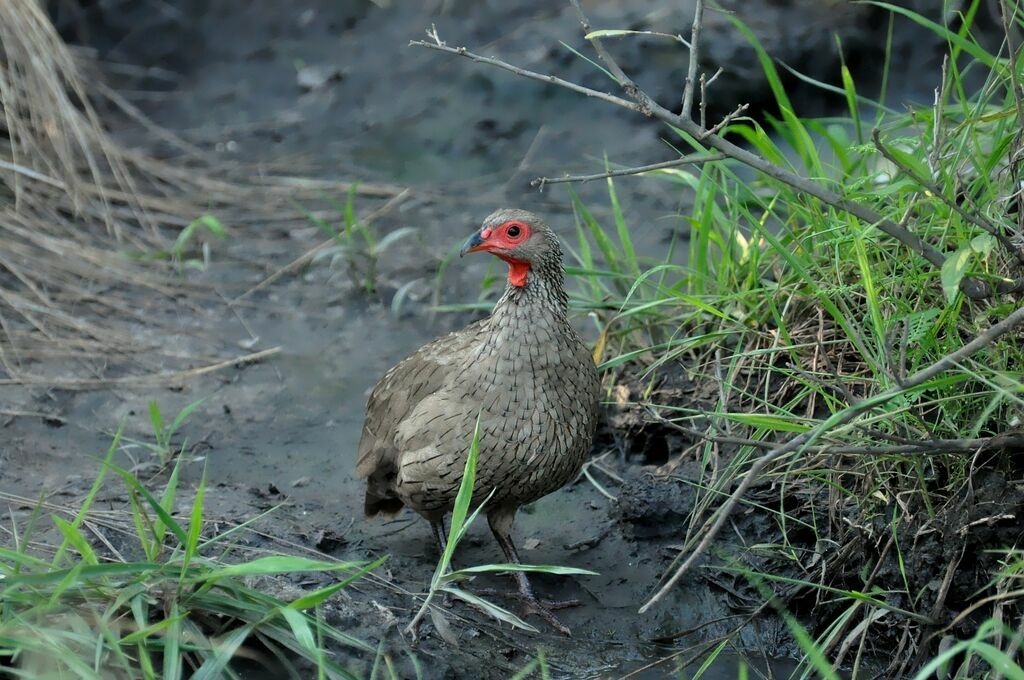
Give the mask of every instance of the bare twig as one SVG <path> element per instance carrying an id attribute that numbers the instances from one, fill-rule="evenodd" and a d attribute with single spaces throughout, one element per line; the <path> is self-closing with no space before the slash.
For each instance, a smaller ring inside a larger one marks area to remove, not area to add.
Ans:
<path id="1" fill-rule="evenodd" d="M 700 79 L 700 95 L 701 95 L 699 108 L 700 114 L 700 119 L 699 123 L 701 127 L 706 127 L 706 106 L 707 98 L 706 94 L 707 90 L 706 74 L 701 72 Z"/>
<path id="2" fill-rule="evenodd" d="M 878 456 L 885 455 L 931 455 L 943 453 L 953 453 L 974 454 L 981 450 L 1003 450 L 1024 451 L 1024 433 L 1010 432 L 987 437 L 954 439 L 928 439 L 898 444 L 870 446 L 847 446 L 839 444 L 824 444 L 804 447 L 803 451 L 807 453 L 824 453 L 840 455 Z M 765 450 L 775 449 L 779 443 L 733 436 L 719 435 L 711 431 L 688 427 L 663 417 L 652 409 L 648 409 L 659 423 L 696 438 L 719 443 L 750 447 Z"/>
<path id="3" fill-rule="evenodd" d="M 722 505 L 712 520 L 705 524 L 705 531 L 702 540 L 662 587 L 638 611 L 643 614 L 665 597 L 707 549 L 724 525 L 735 508 L 766 466 L 783 456 L 802 450 L 816 439 L 827 432 L 847 424 L 869 410 L 882 405 L 902 394 L 921 385 L 993 343 L 998 338 L 1014 329 L 1024 321 L 1024 305 L 1011 313 L 1002 321 L 992 326 L 956 351 L 908 377 L 902 386 L 897 385 L 834 414 L 818 425 L 768 452 L 754 462 L 736 489 Z"/>
<path id="4" fill-rule="evenodd" d="M 627 168 L 590 175 L 569 175 L 559 178 L 538 177 L 530 181 L 530 186 L 543 188 L 546 184 L 552 184 L 576 182 L 583 182 L 614 177 L 642 174 L 646 172 L 689 164 L 700 164 L 722 160 L 727 157 L 723 154 L 710 154 L 701 153 L 688 155 L 675 159 L 637 167 Z"/>
<path id="5" fill-rule="evenodd" d="M 737 117 L 747 110 L 749 108 L 749 104 L 745 103 L 738 106 L 735 110 L 728 114 L 717 124 L 712 128 L 705 131 L 699 138 L 701 142 L 711 136 L 716 135 Z"/>
<path id="6" fill-rule="evenodd" d="M 121 378 L 101 379 L 72 379 L 68 380 L 52 379 L 44 377 L 26 376 L 15 378 L 0 379 L 0 386 L 9 385 L 40 385 L 69 390 L 80 389 L 84 390 L 127 385 L 146 385 L 172 383 L 229 368 L 258 362 L 280 353 L 282 347 L 278 346 L 268 349 L 243 355 L 197 368 L 177 371 L 167 371 L 146 375 L 132 375 Z"/>
<path id="7" fill-rule="evenodd" d="M 1004 235 L 999 227 L 988 219 L 979 211 L 973 214 L 963 209 L 957 202 L 946 195 L 937 184 L 921 176 L 889 150 L 882 142 L 880 138 L 880 132 L 876 127 L 872 132 L 872 138 L 875 148 L 901 171 L 944 203 L 966 221 L 994 236 L 1009 253 L 1015 256 L 1019 263 L 1024 264 L 1024 251 L 1014 245 L 1011 239 Z"/>
<path id="8" fill-rule="evenodd" d="M 687 74 L 682 100 L 682 108 L 679 116 L 692 120 L 692 105 L 694 88 L 699 57 L 700 37 L 703 19 L 704 0 L 696 0 L 694 15 L 691 32 L 690 51 Z M 703 92 L 702 94 L 702 111 L 703 109 Z"/>
<path id="9" fill-rule="evenodd" d="M 425 41 L 410 41 L 409 45 L 428 48 L 467 58 L 472 61 L 489 65 L 508 71 L 522 77 L 560 86 L 588 97 L 599 99 L 630 110 L 643 113 L 639 105 L 617 96 L 584 87 L 552 75 L 543 74 L 520 68 L 495 58 L 485 57 L 469 52 L 465 47 L 453 48 L 443 43 L 439 44 Z"/>

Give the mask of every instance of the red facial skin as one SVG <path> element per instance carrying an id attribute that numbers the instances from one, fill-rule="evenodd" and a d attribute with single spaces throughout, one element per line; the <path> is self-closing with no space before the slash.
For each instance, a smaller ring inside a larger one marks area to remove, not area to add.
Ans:
<path id="1" fill-rule="evenodd" d="M 513 220 L 502 224 L 493 229 L 485 229 L 479 233 L 484 242 L 466 252 L 486 251 L 505 261 L 509 266 L 508 279 L 511 284 L 518 287 L 525 287 L 527 279 L 527 275 L 531 265 L 528 262 L 516 259 L 509 254 L 512 249 L 526 241 L 531 235 L 532 231 L 527 224 Z M 518 228 L 518 234 L 510 236 L 508 231 L 514 227 Z"/>

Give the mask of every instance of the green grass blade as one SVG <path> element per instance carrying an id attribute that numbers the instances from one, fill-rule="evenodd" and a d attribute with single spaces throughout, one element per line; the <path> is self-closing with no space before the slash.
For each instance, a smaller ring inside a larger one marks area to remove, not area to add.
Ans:
<path id="1" fill-rule="evenodd" d="M 462 532 L 471 502 L 474 490 L 476 467 L 480 446 L 482 409 L 477 417 L 460 487 L 453 507 L 448 538 L 444 551 L 435 571 L 433 582 L 437 582 L 442 575 L 447 572 L 450 564 L 451 558 Z"/>
<path id="2" fill-rule="evenodd" d="M 207 658 L 192 677 L 192 680 L 220 680 L 224 675 L 228 665 L 240 647 L 252 632 L 254 624 L 246 624 L 229 633 L 225 638 L 214 647 L 213 654 Z"/>
<path id="3" fill-rule="evenodd" d="M 439 589 L 479 608 L 486 613 L 497 620 L 506 622 L 516 627 L 533 632 L 539 632 L 536 628 L 511 612 L 471 593 L 467 591 L 449 586 L 445 586 Z"/>
<path id="4" fill-rule="evenodd" d="M 338 583 L 327 586 L 309 593 L 298 598 L 289 603 L 288 607 L 298 610 L 304 610 L 319 605 L 333 595 L 377 568 L 387 560 L 389 556 L 385 555 L 361 568 L 354 573 Z"/>

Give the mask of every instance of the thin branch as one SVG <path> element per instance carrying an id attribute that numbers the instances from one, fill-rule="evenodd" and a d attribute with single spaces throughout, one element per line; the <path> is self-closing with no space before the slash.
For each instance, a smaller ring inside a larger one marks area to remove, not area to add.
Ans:
<path id="1" fill-rule="evenodd" d="M 904 227 L 886 218 L 868 206 L 846 198 L 818 183 L 787 170 L 750 151 L 734 144 L 715 133 L 702 140 L 705 144 L 781 183 L 787 184 L 795 190 L 813 197 L 838 210 L 853 215 L 900 242 L 925 259 L 937 269 L 941 268 L 947 258 L 944 253 Z M 409 45 L 424 47 L 460 56 L 505 70 L 527 78 L 557 85 L 586 96 L 602 100 L 662 121 L 699 140 L 707 130 L 697 123 L 672 112 L 659 105 L 627 76 L 604 48 L 599 37 L 591 36 L 590 41 L 613 77 L 633 101 L 581 86 L 556 77 L 519 68 L 501 60 L 477 55 L 462 47 L 452 49 L 435 37 L 435 42 L 413 41 Z M 981 300 L 997 295 L 1024 291 L 1024 279 L 995 281 L 994 285 L 979 277 L 964 277 L 960 283 L 960 290 L 970 299 Z M 578 0 L 571 0 L 587 35 L 591 26 L 580 8 Z"/>
<path id="2" fill-rule="evenodd" d="M 1024 264 L 1024 253 L 1013 244 L 1012 240 L 1003 234 L 999 227 L 979 212 L 975 214 L 970 213 L 962 208 L 956 201 L 946 196 L 939 186 L 926 178 L 922 177 L 894 154 L 881 142 L 879 129 L 875 128 L 872 132 L 872 139 L 874 145 L 881 155 L 892 163 L 902 172 L 943 202 L 966 221 L 994 236 L 1009 253 L 1015 256 L 1019 263 Z"/>
<path id="3" fill-rule="evenodd" d="M 825 433 L 849 423 L 870 409 L 883 405 L 892 399 L 923 384 L 989 345 L 1024 322 L 1024 306 L 1022 306 L 957 350 L 910 376 L 902 386 L 895 386 L 832 415 L 829 419 L 768 452 L 754 462 L 736 489 L 718 510 L 713 521 L 706 523 L 702 540 L 662 587 L 640 608 L 639 613 L 644 613 L 665 597 L 708 548 L 743 497 L 767 465 L 784 456 L 799 451 Z"/>
<path id="4" fill-rule="evenodd" d="M 789 171 L 717 135 L 710 135 L 701 141 L 731 157 L 769 176 L 840 210 L 851 214 L 876 227 L 902 243 L 940 269 L 945 261 L 945 254 L 905 228 L 887 219 L 867 206 L 845 198 L 821 185 Z M 630 97 L 639 105 L 641 112 L 681 129 L 699 140 L 706 131 L 691 119 L 673 113 L 658 104 L 629 78 L 606 49 L 599 37 L 590 36 L 590 41 L 601 60 Z M 965 295 L 973 299 L 984 299 L 991 296 L 988 283 L 974 277 L 965 277 L 959 286 Z M 1024 281 L 996 284 L 996 292 L 1003 293 L 1024 289 Z M 589 34 L 589 22 L 582 10 L 578 0 L 570 0 L 584 29 L 585 34 Z"/>
<path id="5" fill-rule="evenodd" d="M 699 141 L 703 141 L 711 136 L 716 135 L 736 118 L 743 113 L 749 108 L 749 104 L 744 103 L 728 114 L 717 124 L 709 130 L 707 130 L 699 137 Z"/>
<path id="6" fill-rule="evenodd" d="M 873 456 L 890 455 L 930 455 L 944 453 L 955 453 L 974 454 L 981 450 L 1024 451 L 1024 433 L 1011 432 L 982 438 L 940 439 L 923 440 L 904 444 L 869 446 L 851 446 L 836 444 L 826 444 L 803 447 L 805 452 L 814 454 L 823 453 L 842 455 Z M 744 446 L 765 450 L 772 450 L 778 443 L 732 436 L 718 435 L 711 432 L 688 427 L 656 415 L 659 423 L 697 438 L 712 442 Z"/>
<path id="7" fill-rule="evenodd" d="M 584 182 L 615 177 L 641 174 L 646 172 L 689 164 L 700 164 L 726 159 L 725 154 L 707 154 L 701 153 L 683 156 L 676 159 L 647 165 L 622 169 L 589 175 L 569 175 L 559 178 L 538 177 L 530 181 L 530 186 L 543 188 L 546 184 L 553 184 L 573 182 Z"/>
<path id="8" fill-rule="evenodd" d="M 682 107 L 680 116 L 692 120 L 692 108 L 694 88 L 699 57 L 700 37 L 703 19 L 704 0 L 696 0 L 691 33 L 690 50 L 687 73 L 682 100 Z"/>
<path id="9" fill-rule="evenodd" d="M 520 68 L 495 58 L 485 57 L 469 52 L 465 47 L 453 48 L 443 43 L 433 43 L 425 41 L 410 41 L 409 45 L 431 49 L 467 58 L 472 61 L 489 65 L 508 71 L 522 77 L 560 86 L 588 97 L 599 99 L 623 108 L 642 113 L 644 112 L 639 105 L 617 96 L 584 87 L 549 74 L 543 74 Z"/>

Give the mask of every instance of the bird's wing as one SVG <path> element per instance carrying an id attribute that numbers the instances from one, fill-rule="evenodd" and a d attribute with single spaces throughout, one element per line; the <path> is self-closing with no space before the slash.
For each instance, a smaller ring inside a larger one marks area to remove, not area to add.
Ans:
<path id="1" fill-rule="evenodd" d="M 478 341 L 485 319 L 428 343 L 388 371 L 377 384 L 370 396 L 358 451 L 356 473 L 359 478 L 368 477 L 377 470 L 397 468 L 400 451 L 396 443 L 396 435 L 399 427 L 423 400 L 443 389 L 452 373 L 459 368 L 460 362 Z"/>

